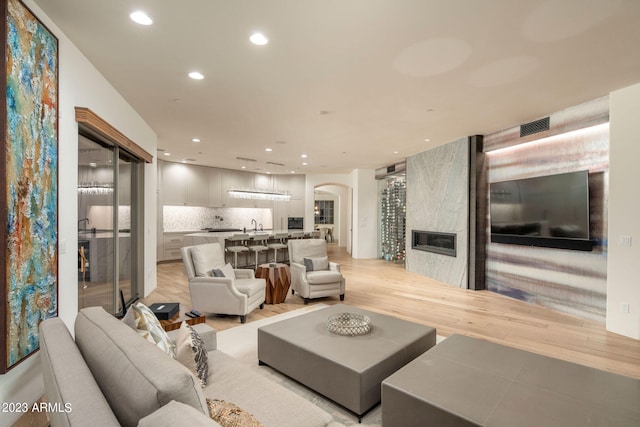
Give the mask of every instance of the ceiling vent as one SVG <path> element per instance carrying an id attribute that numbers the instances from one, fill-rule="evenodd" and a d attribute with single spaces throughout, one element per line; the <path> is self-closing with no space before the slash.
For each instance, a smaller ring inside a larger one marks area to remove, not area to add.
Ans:
<path id="1" fill-rule="evenodd" d="M 551 118 L 547 117 L 542 119 L 521 125 L 520 130 L 520 137 L 522 137 L 530 135 L 544 131 L 549 130 L 550 119 Z"/>
<path id="2" fill-rule="evenodd" d="M 375 178 L 379 180 L 379 179 L 383 179 L 390 176 L 399 175 L 405 175 L 406 169 L 406 162 L 404 161 L 399 163 L 376 169 L 375 174 Z"/>

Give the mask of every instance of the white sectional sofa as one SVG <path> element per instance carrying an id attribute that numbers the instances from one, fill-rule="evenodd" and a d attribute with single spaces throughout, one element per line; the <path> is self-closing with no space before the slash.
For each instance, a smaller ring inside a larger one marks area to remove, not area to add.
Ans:
<path id="1" fill-rule="evenodd" d="M 208 385 L 203 389 L 197 378 L 184 366 L 141 337 L 131 328 L 97 306 L 80 310 L 75 322 L 75 341 L 59 317 L 42 321 L 40 328 L 41 356 L 47 401 L 69 409 L 50 414 L 51 427 L 68 426 L 94 427 L 123 426 L 162 426 L 166 425 L 217 426 L 209 417 L 205 397 L 230 402 L 249 412 L 266 427 L 340 427 L 330 415 L 316 406 L 258 373 L 232 357 L 216 349 L 216 332 L 205 324 L 195 326 L 208 349 L 209 369 Z"/>

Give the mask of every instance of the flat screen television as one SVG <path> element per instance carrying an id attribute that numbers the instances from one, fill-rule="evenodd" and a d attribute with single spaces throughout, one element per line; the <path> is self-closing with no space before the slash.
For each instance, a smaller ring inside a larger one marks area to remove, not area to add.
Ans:
<path id="1" fill-rule="evenodd" d="M 575 172 L 499 182 L 490 183 L 490 208 L 491 242 L 590 251 L 593 247 L 589 232 L 589 193 L 588 170 Z"/>

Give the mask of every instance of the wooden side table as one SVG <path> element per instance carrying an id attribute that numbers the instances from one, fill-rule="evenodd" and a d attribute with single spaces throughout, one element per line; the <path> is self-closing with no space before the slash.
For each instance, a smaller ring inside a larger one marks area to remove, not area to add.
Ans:
<path id="1" fill-rule="evenodd" d="M 206 316 L 202 315 L 196 318 L 192 318 L 183 314 L 178 313 L 178 314 L 168 320 L 159 320 L 164 330 L 168 332 L 169 331 L 179 329 L 183 321 L 185 321 L 190 325 L 200 324 L 206 322 Z"/>
<path id="2" fill-rule="evenodd" d="M 265 303 L 270 304 L 277 304 L 285 302 L 290 286 L 290 271 L 288 265 L 280 263 L 274 264 L 260 264 L 256 271 L 256 277 L 263 278 L 266 280 L 266 296 Z"/>

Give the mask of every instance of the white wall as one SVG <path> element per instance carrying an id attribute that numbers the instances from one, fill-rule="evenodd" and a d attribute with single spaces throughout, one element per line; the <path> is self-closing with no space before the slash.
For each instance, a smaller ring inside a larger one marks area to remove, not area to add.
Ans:
<path id="1" fill-rule="evenodd" d="M 305 224 L 313 224 L 314 191 L 317 186 L 332 185 L 343 186 L 352 190 L 348 197 L 347 203 L 351 210 L 347 209 L 347 230 L 352 230 L 351 234 L 347 231 L 347 250 L 353 257 L 362 259 L 371 258 L 377 258 L 377 184 L 374 170 L 355 170 L 348 174 L 328 174 L 306 175 L 305 194 Z M 310 226 L 306 225 L 307 231 L 310 231 Z"/>
<path id="2" fill-rule="evenodd" d="M 316 196 L 316 200 L 334 200 L 335 204 L 334 211 L 333 238 L 335 243 L 344 247 L 347 241 L 348 225 L 348 206 L 347 202 L 351 191 L 351 189 L 347 187 L 335 185 L 323 185 L 315 189 L 330 194 L 321 194 Z"/>
<path id="3" fill-rule="evenodd" d="M 375 179 L 375 170 L 353 170 L 352 175 L 354 184 L 353 189 L 353 251 L 352 256 L 355 258 L 377 258 L 378 236 L 377 227 L 378 221 L 377 217 L 378 213 L 377 205 L 378 201 L 377 194 L 377 183 Z"/>
<path id="4" fill-rule="evenodd" d="M 59 39 L 59 191 L 59 271 L 58 314 L 71 330 L 77 311 L 77 171 L 78 132 L 74 107 L 79 106 L 89 108 L 147 151 L 155 155 L 157 147 L 157 137 L 153 131 L 58 28 L 32 0 L 23 0 L 34 13 Z M 44 392 L 39 363 L 38 353 L 0 377 L 0 402 L 35 402 Z M 145 248 L 156 248 L 156 163 L 154 158 L 154 164 L 145 165 Z M 156 252 L 152 250 L 145 252 L 145 295 L 156 287 Z M 0 412 L 0 426 L 11 425 L 21 414 Z"/>
<path id="5" fill-rule="evenodd" d="M 609 232 L 607 294 L 607 313 L 606 326 L 609 331 L 640 339 L 640 193 L 637 186 L 640 181 L 640 146 L 638 142 L 638 119 L 640 115 L 640 83 L 632 86 L 610 93 L 610 155 L 608 228 Z M 632 246 L 624 246 L 619 243 L 622 236 L 630 236 Z M 625 313 L 622 308 L 624 303 L 629 305 L 629 312 Z"/>

